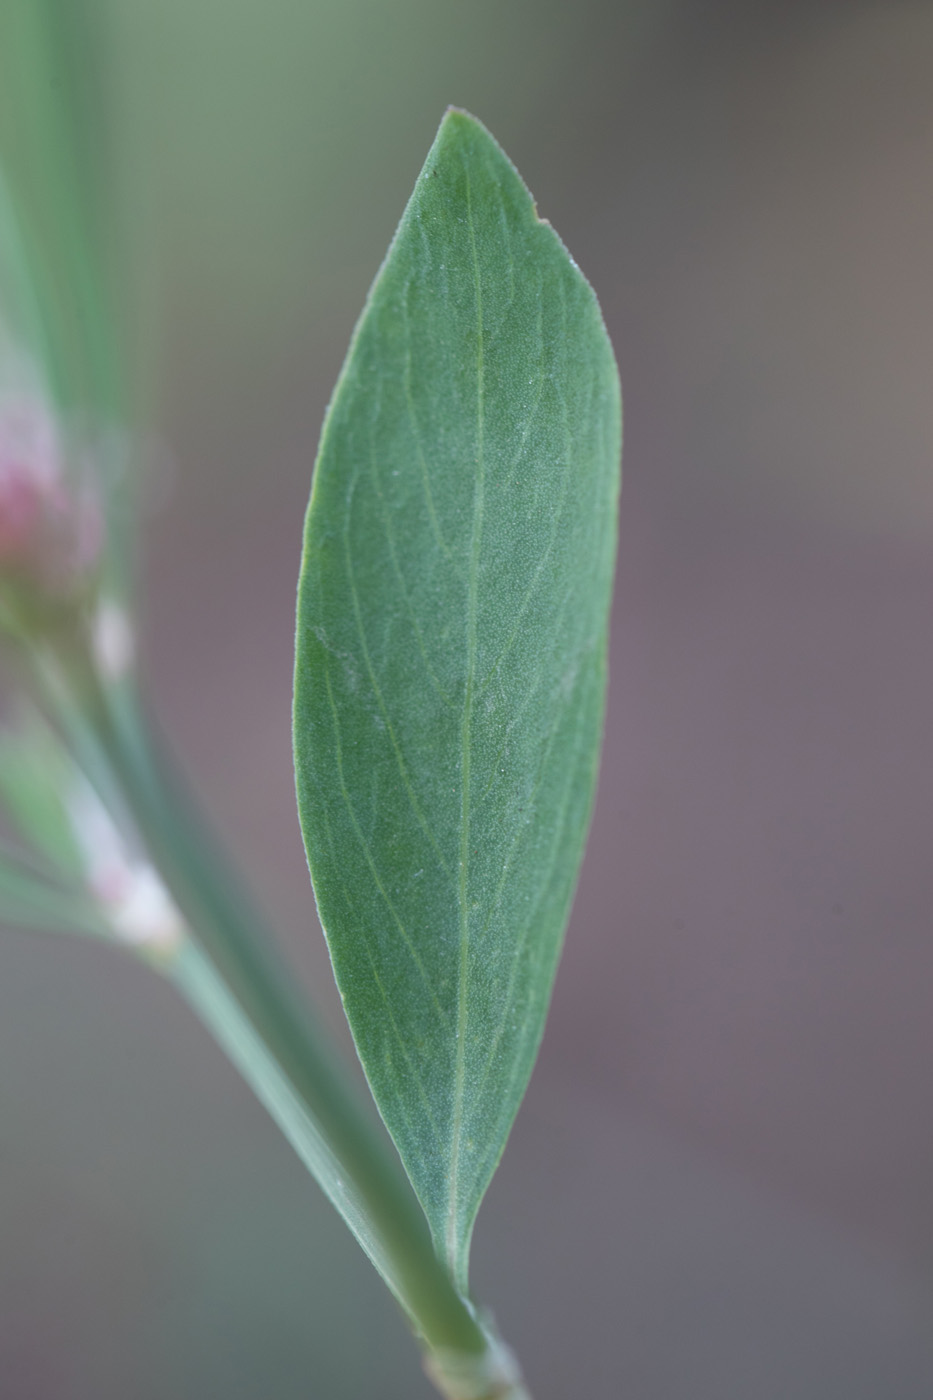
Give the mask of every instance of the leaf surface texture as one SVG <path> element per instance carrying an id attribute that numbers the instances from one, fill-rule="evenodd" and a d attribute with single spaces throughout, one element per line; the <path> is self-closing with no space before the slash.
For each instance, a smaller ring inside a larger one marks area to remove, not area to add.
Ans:
<path id="1" fill-rule="evenodd" d="M 439 1251 L 464 1289 L 472 1222 L 502 1152 L 537 1052 L 592 805 L 604 706 L 606 635 L 615 545 L 621 421 L 617 370 L 595 297 L 507 158 L 483 126 L 463 112 L 446 115 L 359 323 L 326 418 L 307 518 L 297 627 L 295 746 L 299 809 L 315 894 L 344 1005 L 369 1084 L 427 1215 Z"/>

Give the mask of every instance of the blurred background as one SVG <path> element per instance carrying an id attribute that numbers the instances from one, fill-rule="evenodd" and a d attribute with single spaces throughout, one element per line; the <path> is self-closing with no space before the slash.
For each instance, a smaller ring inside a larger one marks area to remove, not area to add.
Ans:
<path id="1" fill-rule="evenodd" d="M 626 452 L 609 719 L 598 808 L 541 1060 L 476 1233 L 475 1282 L 521 1355 L 537 1400 L 926 1400 L 933 1391 L 933 770 L 933 470 L 933 4 L 903 0 L 494 0 L 98 0 L 111 82 L 111 153 L 133 253 L 128 302 L 149 383 L 144 579 L 145 663 L 157 710 L 215 820 L 272 913 L 295 968 L 347 1049 L 294 817 L 289 734 L 293 608 L 302 519 L 321 418 L 358 312 L 447 103 L 467 106 L 498 136 L 600 295 L 624 377 Z M 0 940 L 0 1394 L 13 1400 L 428 1399 L 417 1356 L 375 1274 L 200 1026 L 157 979 L 105 948 L 5 932 Z"/>

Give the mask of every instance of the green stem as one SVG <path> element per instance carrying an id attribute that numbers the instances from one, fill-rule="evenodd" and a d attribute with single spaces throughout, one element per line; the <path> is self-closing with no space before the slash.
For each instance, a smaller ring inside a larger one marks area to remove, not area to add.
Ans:
<path id="1" fill-rule="evenodd" d="M 424 1214 L 385 1137 L 310 1022 L 308 1012 L 251 903 L 210 840 L 167 756 L 156 748 L 131 687 L 105 685 L 83 664 L 55 677 L 45 672 L 45 689 L 74 745 L 99 773 L 105 770 L 192 934 L 154 962 L 173 981 L 242 1074 L 343 1217 L 409 1317 L 425 1350 L 426 1370 L 447 1400 L 528 1400 L 514 1362 L 487 1321 L 478 1319 L 470 1303 L 460 1294 L 435 1253 Z"/>
<path id="2" fill-rule="evenodd" d="M 335 1199 L 332 1190 L 326 1192 L 346 1220 L 356 1219 L 355 1234 L 385 1278 L 393 1273 L 393 1261 L 379 1258 L 380 1242 L 372 1238 L 365 1204 L 360 1199 L 351 1180 L 344 1181 L 318 1126 L 208 958 L 193 940 L 186 939 L 162 971 L 171 979 L 260 1100 L 312 1175 L 322 1184 L 337 1176 L 343 1186 L 342 1199 Z M 425 1369 L 442 1394 L 454 1400 L 531 1400 L 520 1382 L 489 1380 L 490 1372 L 503 1374 L 505 1357 L 498 1341 L 484 1338 L 483 1352 L 448 1351 L 441 1347 L 429 1348 Z"/>
<path id="3" fill-rule="evenodd" d="M 340 1166 L 313 1116 L 224 981 L 214 964 L 193 939 L 187 937 L 161 969 L 186 999 L 273 1118 L 293 1148 L 345 1219 L 353 1220 L 355 1234 L 385 1278 L 394 1279 L 398 1273 L 391 1259 L 386 1258 L 383 1244 L 369 1222 L 367 1210 L 353 1179 L 341 1174 Z"/>

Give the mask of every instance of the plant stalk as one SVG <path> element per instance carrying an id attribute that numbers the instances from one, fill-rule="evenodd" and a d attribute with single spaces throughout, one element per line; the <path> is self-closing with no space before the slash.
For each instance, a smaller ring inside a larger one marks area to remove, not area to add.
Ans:
<path id="1" fill-rule="evenodd" d="M 54 691 L 59 719 L 69 727 L 72 739 L 98 770 L 105 768 L 190 933 L 172 950 L 151 960 L 175 985 L 245 1079 L 352 1230 L 404 1310 L 422 1346 L 426 1371 L 446 1400 L 530 1400 L 516 1363 L 488 1321 L 460 1294 L 435 1252 L 423 1212 L 393 1153 L 359 1095 L 313 1027 L 307 1010 L 250 900 L 211 841 L 166 753 L 159 751 L 130 683 L 103 684 L 91 667 L 77 665 L 45 686 L 46 697 Z"/>
<path id="2" fill-rule="evenodd" d="M 312 1175 L 320 1181 L 322 1150 L 327 1152 L 317 1127 L 291 1085 L 204 952 L 193 939 L 186 939 L 163 969 L 258 1097 Z M 531 1400 L 526 1389 L 507 1374 L 514 1366 L 497 1339 L 486 1333 L 483 1353 L 429 1349 L 425 1353 L 425 1370 L 446 1400 Z M 358 1207 L 350 1181 L 346 1198 L 338 1207 L 345 1216 Z M 490 1372 L 502 1374 L 502 1384 L 493 1378 L 491 1389 L 487 1384 Z"/>

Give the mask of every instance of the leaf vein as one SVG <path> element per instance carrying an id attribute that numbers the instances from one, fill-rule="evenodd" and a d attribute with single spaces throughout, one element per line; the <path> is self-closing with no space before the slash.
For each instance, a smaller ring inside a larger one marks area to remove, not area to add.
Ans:
<path id="1" fill-rule="evenodd" d="M 450 1265 L 463 1273 L 462 1263 L 458 1260 L 457 1205 L 459 1187 L 460 1147 L 465 1081 L 465 1057 L 468 1017 L 469 925 L 468 894 L 472 720 L 477 641 L 478 576 L 483 522 L 485 475 L 484 446 L 485 420 L 484 338 L 482 293 L 469 170 L 464 159 L 467 219 L 472 257 L 476 316 L 476 454 L 471 545 L 467 608 L 467 673 L 461 729 L 461 836 L 459 894 L 460 916 L 460 942 L 456 1056 L 451 1137 L 446 1243 Z"/>
<path id="2" fill-rule="evenodd" d="M 432 531 L 439 546 L 456 572 L 460 572 L 458 563 L 442 531 L 430 482 L 430 476 L 424 451 L 412 389 L 412 372 L 411 317 L 408 305 L 409 293 L 411 284 L 410 280 L 406 285 L 404 294 L 405 310 L 406 349 L 403 379 L 406 407 L 419 467 L 420 481 Z"/>
<path id="3" fill-rule="evenodd" d="M 436 1140 L 440 1146 L 440 1135 L 431 1104 L 418 1071 L 411 1061 L 406 1044 L 394 1016 L 373 955 L 370 941 L 365 931 L 365 922 L 360 916 L 346 881 L 341 880 L 341 889 L 345 902 L 356 927 L 369 964 L 373 979 L 386 1010 L 394 1037 L 406 1062 L 410 1076 L 417 1086 L 419 1094 L 431 1124 Z M 406 1095 L 400 1092 L 398 1096 L 398 1102 L 413 1141 L 417 1141 L 418 1134 L 406 1105 Z M 337 859 L 337 851 L 329 816 L 324 808 L 322 812 L 325 831 L 333 858 Z M 424 1159 L 421 1153 L 422 1165 Z M 392 1068 L 396 1068 L 393 1061 Z"/>
<path id="4" fill-rule="evenodd" d="M 371 427 L 370 432 L 370 457 L 371 471 L 376 491 L 382 508 L 383 522 L 392 567 L 402 593 L 406 611 L 415 634 L 419 650 L 430 682 L 438 696 L 447 708 L 452 709 L 453 703 L 442 687 L 434 671 L 429 659 L 423 633 L 410 597 L 397 554 L 397 546 L 388 508 L 380 480 Z"/>
<path id="5" fill-rule="evenodd" d="M 440 865 L 446 875 L 452 879 L 452 873 L 428 824 L 414 790 L 408 768 L 384 700 L 372 663 L 364 628 L 352 550 L 350 546 L 350 522 L 356 482 L 355 476 L 348 495 L 343 537 L 346 573 L 350 591 L 356 629 L 369 681 L 389 737 L 400 775 L 414 815 L 434 851 Z"/>
<path id="6" fill-rule="evenodd" d="M 482 1074 L 474 1089 L 474 1097 L 478 1099 L 486 1085 L 513 1006 L 514 994 L 518 971 L 522 964 L 529 933 L 545 897 L 549 882 L 542 881 L 533 905 L 516 942 L 508 984 L 502 1003 L 504 1009 L 490 1047 Z M 551 845 L 551 863 L 553 872 L 553 853 L 562 841 L 573 782 L 567 779 Z M 507 1115 L 511 1113 L 510 1107 L 515 1081 L 521 1067 L 519 1057 L 515 1056 L 505 1092 L 500 1091 L 497 1096 Z M 574 772 L 584 726 L 578 723 L 573 748 L 574 763 L 568 767 L 570 774 Z M 490 1153 L 480 1163 L 474 1174 L 474 1184 L 482 1179 Z M 548 757 L 559 725 L 559 720 L 555 725 L 548 751 Z M 536 793 L 543 778 L 544 764 L 534 789 Z M 520 830 L 510 852 L 510 861 L 521 835 Z M 505 882 L 500 885 L 500 904 Z M 497 1151 L 498 1137 L 493 1149 Z"/>
<path id="7" fill-rule="evenodd" d="M 340 722 L 334 698 L 326 652 L 322 652 L 325 684 L 334 726 L 335 754 L 341 796 L 363 854 L 377 888 L 390 913 L 442 1023 L 448 1026 L 448 1017 L 435 992 L 423 962 L 383 883 L 368 844 L 360 826 L 346 785 L 343 764 Z"/>

